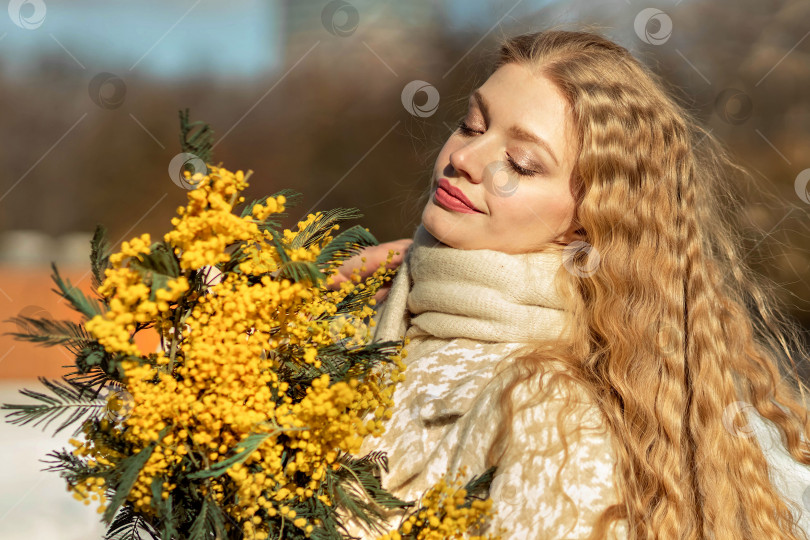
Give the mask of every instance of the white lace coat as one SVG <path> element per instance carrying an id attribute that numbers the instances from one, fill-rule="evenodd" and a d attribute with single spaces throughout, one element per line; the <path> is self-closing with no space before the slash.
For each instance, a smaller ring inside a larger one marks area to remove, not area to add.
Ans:
<path id="1" fill-rule="evenodd" d="M 489 343 L 463 338 L 449 340 L 419 335 L 408 346 L 406 379 L 395 390 L 393 415 L 381 437 L 365 439 L 359 456 L 374 450 L 385 450 L 389 457 L 389 473 L 382 476 L 382 486 L 404 500 L 416 500 L 446 472 L 455 472 L 463 463 L 469 469 L 464 481 L 485 471 L 485 454 L 499 421 L 495 405 L 499 387 L 485 384 L 493 378 L 495 363 L 519 351 L 521 343 Z M 570 392 L 557 387 L 548 400 L 521 410 L 514 415 L 512 443 L 500 462 L 489 493 L 497 512 L 480 534 L 502 531 L 502 540 L 586 539 L 598 515 L 611 504 L 620 502 L 612 442 L 599 410 L 580 392 L 573 392 L 573 398 L 581 402 L 565 417 L 564 428 L 570 454 L 560 473 L 560 486 L 571 501 L 551 490 L 564 455 L 555 423 Z M 810 531 L 810 469 L 792 459 L 786 451 L 775 426 L 748 406 L 749 422 L 743 435 L 757 437 L 765 453 L 774 485 L 789 504 L 803 531 Z M 349 533 L 364 539 L 377 539 L 380 532 L 348 519 Z M 613 540 L 628 539 L 626 520 L 612 522 L 606 538 Z M 514 390 L 515 410 L 537 393 L 524 384 Z M 397 529 L 402 511 L 389 511 L 388 530 Z M 581 429 L 578 438 L 570 437 L 577 427 Z M 547 373 L 540 381 L 542 385 L 549 379 Z"/>
<path id="2" fill-rule="evenodd" d="M 485 386 L 493 377 L 495 363 L 521 348 L 520 343 L 489 343 L 463 338 L 447 340 L 419 335 L 408 347 L 406 379 L 398 384 L 394 397 L 395 409 L 382 437 L 365 439 L 360 456 L 377 449 L 388 451 L 390 473 L 382 476 L 382 485 L 400 498 L 413 501 L 449 471 L 453 474 L 462 464 L 468 468 L 464 481 L 485 471 L 485 453 L 500 421 L 495 402 L 499 394 L 496 385 Z M 499 464 L 489 493 L 497 513 L 480 533 L 497 533 L 501 527 L 503 540 L 548 539 L 579 539 L 588 536 L 595 519 L 607 506 L 619 502 L 614 467 L 615 460 L 610 437 L 595 405 L 586 403 L 582 394 L 573 397 L 584 402 L 573 409 L 564 426 L 569 447 L 569 457 L 561 472 L 560 487 L 571 500 L 553 492 L 552 486 L 564 455 L 555 421 L 567 393 L 558 390 L 546 401 L 515 413 L 511 443 Z M 377 538 L 380 534 L 349 521 L 350 533 L 363 538 Z M 524 385 L 514 391 L 515 410 L 534 394 Z M 627 537 L 625 520 L 612 524 L 608 538 L 623 539 Z M 389 529 L 395 529 L 402 515 L 402 511 L 389 513 Z M 571 438 L 574 425 L 582 430 L 579 438 Z"/>

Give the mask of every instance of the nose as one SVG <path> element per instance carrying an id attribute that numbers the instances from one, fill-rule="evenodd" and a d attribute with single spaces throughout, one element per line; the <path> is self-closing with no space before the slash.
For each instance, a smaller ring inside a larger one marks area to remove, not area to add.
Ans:
<path id="1" fill-rule="evenodd" d="M 470 182 L 479 183 L 483 180 L 483 172 L 486 166 L 489 162 L 487 158 L 488 152 L 486 144 L 483 136 L 479 136 L 457 149 L 450 154 L 449 159 L 450 165 L 459 173 L 465 175 Z"/>

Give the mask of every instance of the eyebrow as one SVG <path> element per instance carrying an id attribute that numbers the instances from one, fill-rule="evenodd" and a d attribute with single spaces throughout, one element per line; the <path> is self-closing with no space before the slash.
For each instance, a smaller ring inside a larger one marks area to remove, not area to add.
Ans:
<path id="1" fill-rule="evenodd" d="M 536 144 L 543 148 L 551 157 L 556 165 L 560 165 L 549 144 L 542 138 L 530 132 L 519 125 L 513 125 L 507 130 L 507 134 L 519 140 Z M 474 90 L 472 96 L 486 117 L 490 117 L 488 105 L 483 96 L 479 90 Z"/>

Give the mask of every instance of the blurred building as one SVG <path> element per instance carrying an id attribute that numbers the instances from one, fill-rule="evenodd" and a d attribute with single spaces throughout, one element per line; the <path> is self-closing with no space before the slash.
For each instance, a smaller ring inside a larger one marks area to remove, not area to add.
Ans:
<path id="1" fill-rule="evenodd" d="M 404 86 L 404 81 L 396 80 L 403 72 L 415 69 L 431 71 L 436 53 L 435 41 L 443 16 L 443 11 L 439 2 L 382 2 L 370 0 L 358 0 L 350 3 L 340 0 L 282 0 L 280 10 L 281 26 L 284 30 L 282 58 L 285 69 L 301 61 L 297 69 L 320 72 L 333 72 L 342 78 L 358 77 L 359 84 L 370 70 L 390 72 L 391 78 L 374 77 L 375 85 L 390 83 Z M 385 90 L 376 85 L 375 91 Z"/>

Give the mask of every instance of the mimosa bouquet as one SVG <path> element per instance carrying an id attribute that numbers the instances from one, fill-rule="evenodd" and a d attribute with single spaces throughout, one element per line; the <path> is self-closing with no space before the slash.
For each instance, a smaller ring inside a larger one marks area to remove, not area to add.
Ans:
<path id="1" fill-rule="evenodd" d="M 205 171 L 182 170 L 182 181 L 189 183 L 188 202 L 171 221 L 173 228 L 156 242 L 146 233 L 123 243 L 120 252 L 110 254 L 102 225 L 96 228 L 90 251 L 94 299 L 61 278 L 54 263 L 52 276 L 60 294 L 84 319 L 80 322 L 22 317 L 10 320 L 26 330 L 12 335 L 47 346 L 65 346 L 75 357 L 75 370 L 56 381 L 40 377 L 48 392 L 20 391 L 36 403 L 4 406 L 10 422 L 37 425 L 61 419 L 57 432 L 75 423 L 71 449 L 52 451 L 49 470 L 58 471 L 78 500 L 95 501 L 108 529 L 107 538 L 139 538 L 140 530 L 157 539 L 347 538 L 343 515 L 380 525 L 384 509 L 413 509 L 387 538 L 461 537 L 464 528 L 483 522 L 492 504 L 480 496 L 491 479 L 492 470 L 454 491 L 442 482 L 419 502 L 401 500 L 381 488 L 380 470 L 388 468 L 384 451 L 356 457 L 364 437 L 379 435 L 391 413 L 393 389 L 404 376 L 405 341 L 370 342 L 376 292 L 394 271 L 385 269 L 393 254 L 363 281 L 356 271 L 338 287 L 330 287 L 345 260 L 378 243 L 369 230 L 357 225 L 335 235 L 343 221 L 362 216 L 350 208 L 314 213 L 288 230 L 275 221 L 301 195 L 286 189 L 246 204 L 243 192 L 253 171 L 235 173 L 210 163 L 211 133 L 208 124 L 192 123 L 180 112 L 183 152 L 205 164 Z M 154 352 L 140 350 L 133 337 L 146 329 L 158 333 L 161 346 Z"/>

